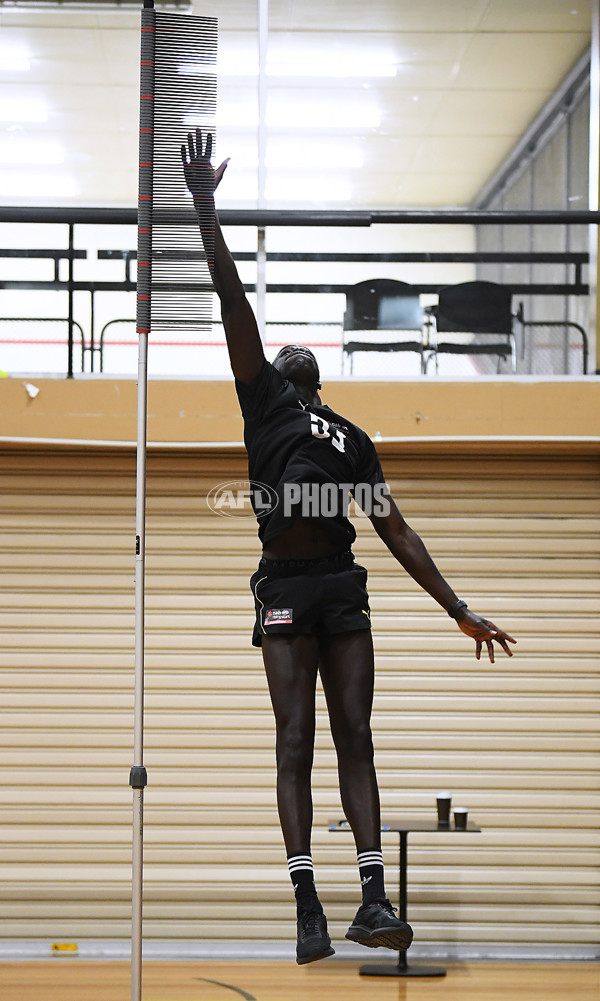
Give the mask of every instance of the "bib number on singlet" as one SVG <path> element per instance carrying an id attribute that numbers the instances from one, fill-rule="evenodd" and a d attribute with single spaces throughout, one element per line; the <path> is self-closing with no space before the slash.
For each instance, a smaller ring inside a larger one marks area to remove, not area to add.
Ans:
<path id="1" fill-rule="evenodd" d="M 330 438 L 333 446 L 340 452 L 345 452 L 345 439 L 346 435 L 338 429 L 330 429 L 329 422 L 316 414 L 310 413 L 312 435 L 318 438 Z"/>

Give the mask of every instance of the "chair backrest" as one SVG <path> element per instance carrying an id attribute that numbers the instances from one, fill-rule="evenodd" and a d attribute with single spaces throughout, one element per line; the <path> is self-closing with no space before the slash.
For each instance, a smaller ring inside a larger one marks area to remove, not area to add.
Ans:
<path id="1" fill-rule="evenodd" d="M 420 304 L 419 293 L 412 285 L 392 279 L 374 279 L 358 283 L 347 290 L 347 305 L 344 317 L 344 330 L 417 330 L 421 328 L 423 320 L 423 311 Z"/>
<path id="2" fill-rule="evenodd" d="M 438 305 L 433 309 L 436 319 L 437 331 L 455 331 L 479 333 L 510 333 L 513 328 L 512 303 L 512 292 L 507 286 L 485 281 L 473 281 L 445 287 L 440 290 Z"/>

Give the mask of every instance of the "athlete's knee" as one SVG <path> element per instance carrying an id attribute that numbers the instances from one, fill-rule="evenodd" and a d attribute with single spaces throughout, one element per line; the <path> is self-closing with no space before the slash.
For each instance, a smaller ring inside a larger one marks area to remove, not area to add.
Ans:
<path id="1" fill-rule="evenodd" d="M 276 747 L 277 755 L 277 764 L 279 769 L 298 774 L 311 771 L 314 752 L 314 733 L 294 725 L 285 727 L 278 730 Z"/>
<path id="2" fill-rule="evenodd" d="M 345 729 L 342 734 L 337 734 L 335 740 L 336 749 L 339 761 L 349 760 L 355 763 L 361 763 L 373 761 L 374 751 L 371 726 L 368 720 L 360 721 Z"/>

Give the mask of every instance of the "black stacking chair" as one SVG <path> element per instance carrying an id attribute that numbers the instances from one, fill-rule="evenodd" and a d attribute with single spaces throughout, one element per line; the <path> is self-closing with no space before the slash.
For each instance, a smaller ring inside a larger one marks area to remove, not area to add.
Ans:
<path id="1" fill-rule="evenodd" d="M 510 361 L 512 373 L 516 372 L 516 344 L 514 330 L 515 317 L 512 311 L 512 292 L 507 286 L 485 281 L 474 281 L 441 288 L 438 304 L 427 308 L 426 312 L 432 327 L 429 332 L 429 350 L 427 364 L 433 357 L 438 370 L 438 358 L 440 354 L 466 355 L 471 356 L 492 355 L 498 358 L 497 371 L 501 372 L 501 363 Z"/>
<path id="2" fill-rule="evenodd" d="M 581 339 L 582 374 L 588 375 L 589 351 L 589 340 L 587 331 L 577 322 L 568 320 L 545 319 L 539 319 L 535 321 L 526 320 L 524 316 L 524 307 L 521 301 L 516 311 L 516 317 L 523 331 L 522 350 L 522 357 L 525 357 L 526 343 L 528 348 L 532 362 L 532 371 L 534 371 L 533 362 L 538 350 L 534 333 L 533 343 L 529 339 L 528 330 L 539 331 L 545 344 L 539 352 L 542 356 L 547 353 L 550 345 L 553 331 L 562 331 L 561 354 L 567 356 L 566 374 L 571 374 L 569 370 L 569 358 L 575 345 L 571 342 L 570 337 L 571 332 L 575 332 Z"/>
<path id="3" fill-rule="evenodd" d="M 350 372 L 353 372 L 353 355 L 358 352 L 416 352 L 420 355 L 422 373 L 424 369 L 423 313 L 418 290 L 409 284 L 391 279 L 383 278 L 359 282 L 346 291 L 346 308 L 343 320 L 342 353 L 342 373 L 344 369 L 346 357 L 350 358 Z M 413 333 L 412 337 L 397 338 L 398 333 Z"/>

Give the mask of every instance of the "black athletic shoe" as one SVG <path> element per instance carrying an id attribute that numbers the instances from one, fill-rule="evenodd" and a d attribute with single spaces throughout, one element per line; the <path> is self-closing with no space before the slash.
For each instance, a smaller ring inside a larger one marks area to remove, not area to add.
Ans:
<path id="1" fill-rule="evenodd" d="M 323 911 L 306 911 L 302 909 L 298 912 L 296 962 L 301 965 L 316 961 L 334 954 L 334 950 L 331 946 L 331 941 L 327 931 L 327 922 Z"/>
<path id="2" fill-rule="evenodd" d="M 348 939 L 373 948 L 382 946 L 404 952 L 410 946 L 413 936 L 412 928 L 406 923 L 395 917 L 394 909 L 388 899 L 378 899 L 368 904 L 362 905 L 358 910 L 353 922 L 345 936 Z"/>

